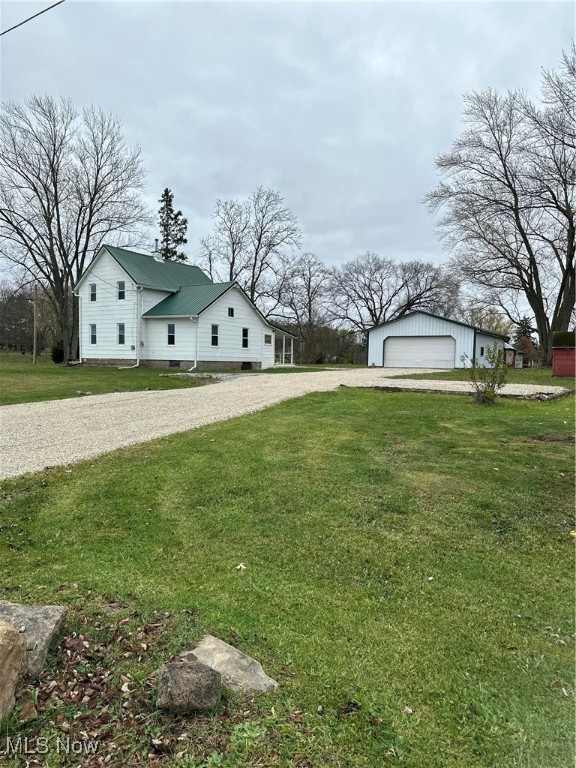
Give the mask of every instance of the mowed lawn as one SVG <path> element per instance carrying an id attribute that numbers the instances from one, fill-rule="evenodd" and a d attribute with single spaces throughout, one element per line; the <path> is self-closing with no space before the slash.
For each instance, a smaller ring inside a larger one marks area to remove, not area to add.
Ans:
<path id="1" fill-rule="evenodd" d="M 39 717 L 22 724 L 14 716 L 4 728 L 10 735 L 98 734 L 100 755 L 111 755 L 110 765 L 342 768 L 402 765 L 412 768 L 565 768 L 573 763 L 573 588 L 574 404 L 571 398 L 551 402 L 507 401 L 481 408 L 465 397 L 343 389 L 289 401 L 259 413 L 116 452 L 100 459 L 5 482 L 0 516 L 0 579 L 3 597 L 16 601 L 66 604 L 71 609 L 66 631 L 82 634 L 69 665 L 64 645 L 52 659 L 35 696 Z M 265 697 L 228 694 L 212 716 L 173 718 L 154 710 L 154 672 L 169 655 L 190 646 L 209 631 L 259 659 L 281 688 Z M 45 765 L 88 765 L 89 758 L 61 755 Z M 90 693 L 70 698 L 79 679 Z M 59 683 L 58 693 L 45 693 L 52 679 Z"/>
<path id="2" fill-rule="evenodd" d="M 71 398 L 78 396 L 78 392 L 97 394 L 150 390 L 163 390 L 197 386 L 205 382 L 197 379 L 160 376 L 160 374 L 174 373 L 174 370 L 145 368 L 129 369 L 120 369 L 116 367 L 93 367 L 56 365 L 50 362 L 35 365 L 27 364 L 4 363 L 0 356 L 0 405 Z"/>

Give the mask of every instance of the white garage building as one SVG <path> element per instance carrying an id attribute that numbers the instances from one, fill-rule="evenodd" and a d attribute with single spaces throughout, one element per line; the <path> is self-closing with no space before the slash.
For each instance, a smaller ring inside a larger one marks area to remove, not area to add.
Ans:
<path id="1" fill-rule="evenodd" d="M 495 345 L 502 347 L 509 338 L 462 322 L 438 316 L 422 311 L 415 311 L 396 319 L 374 327 L 368 331 L 368 366 L 380 366 L 394 368 L 443 368 L 448 369 L 470 367 L 470 359 L 474 358 L 482 365 L 488 365 L 486 358 L 486 349 Z M 462 356 L 468 358 L 463 362 Z"/>

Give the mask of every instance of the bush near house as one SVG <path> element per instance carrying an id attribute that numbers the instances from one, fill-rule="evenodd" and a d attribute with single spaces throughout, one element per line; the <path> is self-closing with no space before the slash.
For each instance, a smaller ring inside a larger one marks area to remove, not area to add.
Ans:
<path id="1" fill-rule="evenodd" d="M 478 404 L 489 405 L 495 404 L 499 391 L 506 382 L 509 368 L 506 363 L 504 348 L 494 344 L 486 349 L 486 358 L 488 365 L 479 364 L 476 358 L 472 359 L 469 371 L 469 375 L 473 390 L 473 398 Z"/>

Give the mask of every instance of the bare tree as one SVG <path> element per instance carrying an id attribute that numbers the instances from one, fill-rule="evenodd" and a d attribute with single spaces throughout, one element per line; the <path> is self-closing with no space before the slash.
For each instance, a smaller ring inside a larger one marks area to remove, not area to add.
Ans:
<path id="1" fill-rule="evenodd" d="M 454 314 L 456 319 L 481 328 L 488 331 L 506 336 L 511 336 L 514 325 L 499 308 L 492 306 L 488 306 L 481 302 L 472 302 L 460 307 Z"/>
<path id="2" fill-rule="evenodd" d="M 54 313 L 44 294 L 38 296 L 37 286 L 25 283 L 21 284 L 4 281 L 0 283 L 0 349 L 27 351 L 32 351 L 34 344 L 34 305 L 36 304 L 37 327 L 36 332 L 38 350 L 41 351 L 54 340 Z"/>
<path id="3" fill-rule="evenodd" d="M 282 196 L 275 190 L 257 187 L 246 201 L 218 201 L 213 215 L 214 227 L 212 234 L 201 242 L 201 257 L 202 265 L 214 279 L 238 282 L 249 296 L 266 314 L 270 314 L 278 305 L 278 297 L 285 279 L 286 268 L 291 260 L 292 254 L 300 246 L 301 232 L 295 216 L 285 205 Z"/>
<path id="4" fill-rule="evenodd" d="M 444 273 L 442 269 L 432 264 L 419 261 L 398 263 L 369 252 L 332 270 L 331 295 L 331 311 L 334 319 L 360 331 L 365 331 L 372 327 L 419 309 L 442 314 L 449 314 L 457 298 L 458 286 L 456 281 Z"/>
<path id="5" fill-rule="evenodd" d="M 47 96 L 30 98 L 24 105 L 5 103 L 0 116 L 0 255 L 41 285 L 56 314 L 66 359 L 74 358 L 77 342 L 77 310 L 71 291 L 103 241 L 114 242 L 121 238 L 123 244 L 151 220 L 140 198 L 144 178 L 139 149 L 126 147 L 119 122 L 109 114 L 91 107 L 79 114 L 68 100 L 57 101 Z"/>
<path id="6" fill-rule="evenodd" d="M 326 265 L 310 253 L 305 253 L 294 261 L 285 272 L 279 294 L 280 307 L 275 310 L 274 316 L 288 325 L 297 334 L 299 341 L 299 359 L 306 363 L 314 362 L 320 358 L 326 358 L 329 354 L 325 347 L 330 334 L 325 331 L 329 323 L 329 312 L 327 307 L 331 275 Z"/>
<path id="7" fill-rule="evenodd" d="M 465 120 L 468 127 L 449 152 L 437 158 L 436 164 L 445 180 L 426 198 L 431 211 L 444 210 L 439 225 L 442 236 L 454 255 L 454 265 L 463 277 L 488 294 L 492 302 L 505 310 L 513 323 L 519 320 L 515 305 L 525 314 L 520 297 L 528 304 L 533 314 L 546 361 L 551 359 L 551 333 L 568 329 L 576 298 L 574 276 L 575 242 L 574 182 L 576 177 L 574 126 L 576 51 L 574 46 L 557 73 L 544 73 L 542 105 L 534 106 L 522 92 L 511 92 L 503 96 L 491 90 L 465 96 Z"/>

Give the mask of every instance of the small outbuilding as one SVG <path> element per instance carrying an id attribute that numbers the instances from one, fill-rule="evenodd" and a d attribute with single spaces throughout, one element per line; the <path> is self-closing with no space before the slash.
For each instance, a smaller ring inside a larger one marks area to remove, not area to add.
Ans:
<path id="1" fill-rule="evenodd" d="M 514 345 L 507 343 L 504 345 L 505 355 L 505 361 L 508 366 L 515 368 L 522 369 L 524 365 L 524 353 L 516 348 Z"/>
<path id="2" fill-rule="evenodd" d="M 486 354 L 488 348 L 495 345 L 503 349 L 508 337 L 459 321 L 443 317 L 424 311 L 416 311 L 372 328 L 368 331 L 368 365 L 392 368 L 432 368 L 449 369 L 469 367 L 474 357 L 480 365 L 489 366 Z"/>
<path id="3" fill-rule="evenodd" d="M 576 373 L 576 331 L 569 331 L 567 332 L 557 332 L 553 333 L 552 342 L 553 351 L 552 370 L 552 376 L 575 377 Z"/>

